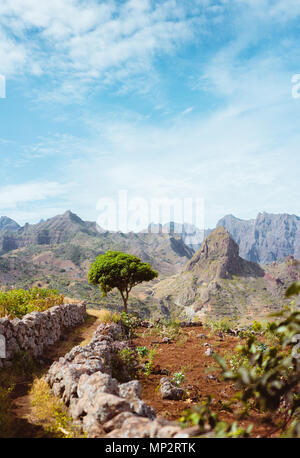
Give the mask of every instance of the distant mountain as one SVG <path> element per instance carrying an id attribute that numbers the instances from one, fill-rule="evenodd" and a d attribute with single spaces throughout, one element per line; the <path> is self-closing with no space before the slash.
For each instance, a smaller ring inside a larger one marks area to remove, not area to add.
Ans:
<path id="1" fill-rule="evenodd" d="M 184 244 L 179 234 L 162 234 L 110 232 L 98 227 L 96 223 L 84 221 L 72 212 L 68 211 L 63 214 L 33 225 L 28 224 L 14 231 L 0 231 L 0 287 L 29 287 L 34 285 L 54 288 L 59 290 L 68 296 L 89 300 L 93 298 L 100 299 L 99 289 L 87 284 L 87 275 L 90 264 L 96 256 L 109 250 L 118 250 L 137 255 L 144 261 L 149 262 L 160 273 L 160 278 L 179 272 L 185 264 L 193 255 L 193 250 Z"/>
<path id="2" fill-rule="evenodd" d="M 261 266 L 243 259 L 239 256 L 239 249 L 237 244 L 223 227 L 219 227 L 210 233 L 199 249 L 187 263 L 182 272 L 162 280 L 153 287 L 154 293 L 153 298 L 161 304 L 162 310 L 171 313 L 176 309 L 189 316 L 194 316 L 231 317 L 237 316 L 245 319 L 249 317 L 261 317 L 273 311 L 279 310 L 284 303 L 284 291 L 291 282 L 300 278 L 300 262 L 291 257 L 287 258 L 284 262 L 265 266 Z"/>
<path id="3" fill-rule="evenodd" d="M 0 219 L 0 231 L 4 230 L 11 231 L 15 231 L 19 229 L 20 227 L 18 223 L 17 223 L 13 220 L 12 219 L 5 216 L 1 216 Z"/>
<path id="4" fill-rule="evenodd" d="M 159 224 L 151 223 L 148 227 L 148 233 L 164 233 L 175 234 L 180 235 L 181 239 L 184 243 L 195 251 L 197 251 L 201 245 L 202 242 L 207 234 L 205 230 L 201 230 L 194 225 L 186 223 L 183 224 L 174 222 L 170 222 L 165 224 Z"/>
<path id="5" fill-rule="evenodd" d="M 265 264 L 283 259 L 287 256 L 291 255 L 300 260 L 300 217 L 295 215 L 259 213 L 255 220 L 245 220 L 239 219 L 231 215 L 227 215 L 218 222 L 217 227 L 221 226 L 225 228 L 239 245 L 241 257 L 250 261 Z"/>

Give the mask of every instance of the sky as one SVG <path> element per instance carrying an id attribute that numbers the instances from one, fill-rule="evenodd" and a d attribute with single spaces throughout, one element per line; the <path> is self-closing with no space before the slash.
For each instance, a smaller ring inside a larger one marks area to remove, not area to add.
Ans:
<path id="1" fill-rule="evenodd" d="M 197 199 L 204 202 L 203 219 L 205 227 L 214 227 L 220 218 L 229 213 L 244 219 L 254 218 L 259 212 L 300 214 L 299 157 L 300 133 L 300 0 L 50 0 L 0 0 L 0 92 L 0 117 L 0 215 L 10 216 L 21 224 L 32 223 L 72 210 L 85 220 L 98 221 L 107 198 L 120 206 L 120 193 L 126 192 L 130 202 L 139 200 L 150 208 L 153 199 Z M 191 220 L 194 215 L 184 215 Z"/>

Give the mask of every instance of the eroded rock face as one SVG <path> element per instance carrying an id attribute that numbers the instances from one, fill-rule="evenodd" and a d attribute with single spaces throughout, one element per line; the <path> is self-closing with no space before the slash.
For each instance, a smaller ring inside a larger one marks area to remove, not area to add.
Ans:
<path id="1" fill-rule="evenodd" d="M 246 261 L 239 256 L 239 245 L 233 240 L 228 232 L 224 228 L 220 226 L 212 232 L 203 243 L 199 249 L 187 264 L 185 269 L 188 273 L 191 271 L 195 273 L 205 281 L 212 281 L 218 279 L 228 279 L 232 278 L 232 275 L 248 275 L 263 276 L 264 274 L 263 270 L 256 264 Z"/>
<path id="2" fill-rule="evenodd" d="M 142 400 L 142 386 L 137 380 L 132 380 L 126 383 L 119 383 L 112 375 L 112 364 L 115 353 L 127 346 L 124 330 L 120 325 L 113 323 L 107 325 L 101 324 L 95 332 L 92 341 L 85 347 L 76 346 L 67 354 L 52 365 L 46 378 L 54 393 L 61 398 L 69 408 L 69 412 L 74 421 L 90 437 L 136 437 L 188 437 L 187 433 L 177 424 L 163 420 L 156 419 L 155 411 Z M 183 391 L 179 388 L 173 387 L 177 393 Z"/>
<path id="3" fill-rule="evenodd" d="M 217 227 L 222 226 L 229 232 L 235 241 L 239 244 L 241 257 L 253 262 L 265 264 L 282 259 L 289 255 L 293 255 L 299 259 L 300 257 L 300 219 L 297 215 L 259 213 L 255 220 L 242 220 L 237 218 L 232 215 L 227 215 L 218 222 Z"/>

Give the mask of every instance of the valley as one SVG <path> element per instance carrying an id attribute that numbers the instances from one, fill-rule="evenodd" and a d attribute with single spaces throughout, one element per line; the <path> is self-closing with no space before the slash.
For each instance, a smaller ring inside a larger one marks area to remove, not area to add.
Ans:
<path id="1" fill-rule="evenodd" d="M 287 253 L 285 258 L 278 257 L 268 264 L 260 265 L 250 260 L 245 248 L 249 230 L 259 223 L 247 223 L 232 217 L 226 217 L 217 224 L 217 229 L 205 232 L 205 242 L 199 243 L 204 233 L 191 226 L 169 225 L 160 226 L 150 225 L 147 232 L 135 233 L 108 232 L 98 227 L 96 223 L 84 221 L 68 210 L 63 214 L 37 224 L 21 227 L 11 219 L 4 217 L 0 218 L 0 284 L 2 289 L 38 287 L 56 289 L 67 297 L 84 300 L 92 307 L 98 308 L 103 306 L 116 311 L 121 311 L 121 303 L 118 293 L 113 291 L 104 299 L 98 288 L 87 283 L 89 266 L 96 256 L 110 250 L 117 250 L 133 254 L 150 263 L 159 273 L 159 279 L 149 283 L 138 285 L 131 293 L 131 309 L 146 317 L 153 315 L 169 317 L 197 316 L 232 317 L 246 321 L 256 317 L 262 317 L 273 311 L 278 311 L 284 302 L 284 292 L 288 284 L 299 279 L 300 272 L 299 261 L 292 255 L 297 252 L 297 242 L 280 251 L 281 255 Z M 297 216 L 275 215 L 272 235 L 265 229 L 266 239 L 280 240 L 282 232 L 281 227 L 296 227 Z M 263 259 L 273 259 L 274 247 L 272 243 L 272 249 Z M 258 216 L 261 227 L 263 217 Z"/>

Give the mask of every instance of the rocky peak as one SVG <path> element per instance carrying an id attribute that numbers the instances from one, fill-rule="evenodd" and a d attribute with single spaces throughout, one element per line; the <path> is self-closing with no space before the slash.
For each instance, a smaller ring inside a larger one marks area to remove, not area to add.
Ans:
<path id="1" fill-rule="evenodd" d="M 61 217 L 61 219 L 68 220 L 69 220 L 74 223 L 81 224 L 83 224 L 84 223 L 82 219 L 77 215 L 69 210 L 67 210 Z"/>
<path id="2" fill-rule="evenodd" d="M 210 235 L 205 239 L 200 248 L 186 265 L 185 270 L 188 271 L 192 271 L 202 278 L 205 281 L 210 281 L 219 278 L 227 279 L 228 278 L 232 278 L 232 275 L 263 275 L 262 269 L 257 265 L 243 260 L 239 255 L 239 246 L 231 237 L 228 231 L 221 226 L 210 233 Z"/>
<path id="3" fill-rule="evenodd" d="M 20 228 L 19 224 L 10 218 L 5 216 L 1 216 L 0 219 L 0 230 L 4 230 L 15 231 L 19 229 Z"/>

